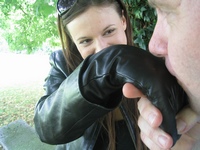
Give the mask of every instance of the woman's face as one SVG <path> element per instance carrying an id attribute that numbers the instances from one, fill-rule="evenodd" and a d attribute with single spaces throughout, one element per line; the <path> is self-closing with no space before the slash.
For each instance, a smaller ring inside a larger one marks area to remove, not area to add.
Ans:
<path id="1" fill-rule="evenodd" d="M 80 15 L 70 22 L 67 26 L 68 30 L 82 57 L 85 58 L 89 55 L 96 53 L 109 46 L 119 44 L 127 44 L 127 40 L 125 32 L 126 28 L 126 20 L 124 16 L 120 17 L 118 13 L 116 11 L 113 6 L 110 6 L 106 7 L 92 7 L 87 10 L 87 11 Z"/>

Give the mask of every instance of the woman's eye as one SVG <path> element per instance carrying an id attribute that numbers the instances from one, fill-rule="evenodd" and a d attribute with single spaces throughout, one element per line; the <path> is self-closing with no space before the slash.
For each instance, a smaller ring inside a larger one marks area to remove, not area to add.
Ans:
<path id="1" fill-rule="evenodd" d="M 92 41 L 90 40 L 92 39 L 86 39 L 81 41 L 80 40 L 79 44 L 87 44 Z"/>
<path id="2" fill-rule="evenodd" d="M 110 29 L 106 31 L 104 35 L 108 35 L 114 32 L 116 30 L 114 29 Z"/>

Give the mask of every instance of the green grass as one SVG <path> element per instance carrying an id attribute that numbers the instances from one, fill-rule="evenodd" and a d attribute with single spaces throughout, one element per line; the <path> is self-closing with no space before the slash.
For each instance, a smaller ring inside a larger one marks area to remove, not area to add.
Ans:
<path id="1" fill-rule="evenodd" d="M 41 96 L 43 95 L 44 91 L 42 88 L 42 87 L 41 83 L 33 82 L 35 83 L 32 83 L 24 85 L 16 85 L 12 87 L 6 87 L 2 89 L 0 89 L 0 126 L 7 125 L 7 124 L 16 120 L 21 119 L 25 120 L 29 125 L 33 126 L 33 122 L 34 110 L 35 105 Z"/>

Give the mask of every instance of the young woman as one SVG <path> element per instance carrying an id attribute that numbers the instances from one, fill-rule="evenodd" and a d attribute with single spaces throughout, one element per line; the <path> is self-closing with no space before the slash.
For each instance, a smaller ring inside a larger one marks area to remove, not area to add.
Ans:
<path id="1" fill-rule="evenodd" d="M 144 150 L 148 148 L 141 142 L 139 134 L 139 129 L 137 125 L 137 121 L 139 115 L 137 107 L 137 100 L 123 98 L 117 101 L 117 98 L 122 95 L 122 91 L 114 94 L 105 102 L 100 101 L 94 97 L 92 100 L 87 99 L 87 93 L 80 99 L 82 91 L 78 87 L 77 81 L 81 75 L 77 73 L 77 68 L 80 69 L 80 65 L 84 59 L 93 54 L 95 54 L 107 47 L 120 44 L 125 45 L 133 45 L 132 38 L 132 34 L 130 22 L 125 6 L 121 0 L 58 0 L 57 7 L 59 13 L 58 18 L 58 26 L 62 44 L 63 51 L 57 51 L 53 53 L 50 58 L 50 62 L 52 66 L 45 85 L 46 95 L 41 98 L 36 106 L 34 119 L 36 128 L 41 140 L 47 143 L 58 145 L 56 149 L 77 150 Z M 88 89 L 94 91 L 98 91 L 92 96 L 97 97 L 102 94 L 100 90 L 96 90 L 94 85 L 94 89 Z M 107 90 L 104 88 L 103 93 Z"/>
<path id="2" fill-rule="evenodd" d="M 52 68 L 46 82 L 45 87 L 47 94 L 41 98 L 37 107 L 42 107 L 42 103 L 49 101 L 49 105 L 56 108 L 54 100 L 50 100 L 56 93 L 59 94 L 57 90 L 62 83 L 81 62 L 85 58 L 89 55 L 96 53 L 102 49 L 112 45 L 123 44 L 133 45 L 132 38 L 132 30 L 126 8 L 121 0 L 73 0 L 69 1 L 61 0 L 57 2 L 57 8 L 59 13 L 58 18 L 58 25 L 63 49 L 64 59 L 61 51 L 53 53 L 50 60 L 51 62 Z M 146 149 L 139 138 L 134 138 L 139 136 L 139 130 L 136 124 L 137 124 L 138 110 L 133 108 L 137 108 L 137 101 L 133 100 L 124 100 L 128 114 L 133 123 L 129 125 L 129 130 L 118 107 L 99 119 L 97 118 L 95 123 L 90 126 L 83 134 L 80 138 L 76 137 L 78 135 L 67 135 L 68 138 L 63 137 L 63 140 L 57 140 L 53 139 L 54 133 L 48 132 L 49 139 L 45 142 L 52 144 L 65 144 L 63 145 L 58 145 L 56 149 L 70 149 L 74 150 L 87 149 L 97 149 L 101 150 L 105 149 L 114 150 L 120 150 Z M 54 131 L 62 130 L 62 122 L 68 120 L 63 120 L 59 117 L 62 121 L 59 123 L 60 120 L 52 120 L 51 125 L 46 124 L 46 126 L 50 126 L 54 125 Z M 69 104 L 66 100 L 67 105 L 71 105 L 74 109 L 73 114 L 78 114 L 82 110 L 76 110 L 76 104 Z M 40 117 L 47 117 L 47 112 L 44 114 L 40 114 Z M 56 109 L 50 113 L 57 113 L 59 114 Z M 55 100 L 61 105 L 63 105 L 59 100 Z M 39 117 L 36 114 L 35 119 Z M 78 128 L 76 132 L 80 132 Z M 50 141 L 51 137 L 54 141 Z"/>

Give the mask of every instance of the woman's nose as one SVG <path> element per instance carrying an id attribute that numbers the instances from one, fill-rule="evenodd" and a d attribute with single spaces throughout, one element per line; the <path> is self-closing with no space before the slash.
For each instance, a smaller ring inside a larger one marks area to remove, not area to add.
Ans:
<path id="1" fill-rule="evenodd" d="M 163 21 L 160 21 L 158 20 L 154 30 L 153 34 L 149 43 L 149 49 L 152 54 L 158 57 L 163 57 L 167 55 L 168 44 L 167 33 L 167 27 Z"/>
<path id="2" fill-rule="evenodd" d="M 102 50 L 103 49 L 108 47 L 109 45 L 107 41 L 103 39 L 98 39 L 96 42 L 96 46 L 95 53 L 96 53 Z"/>

